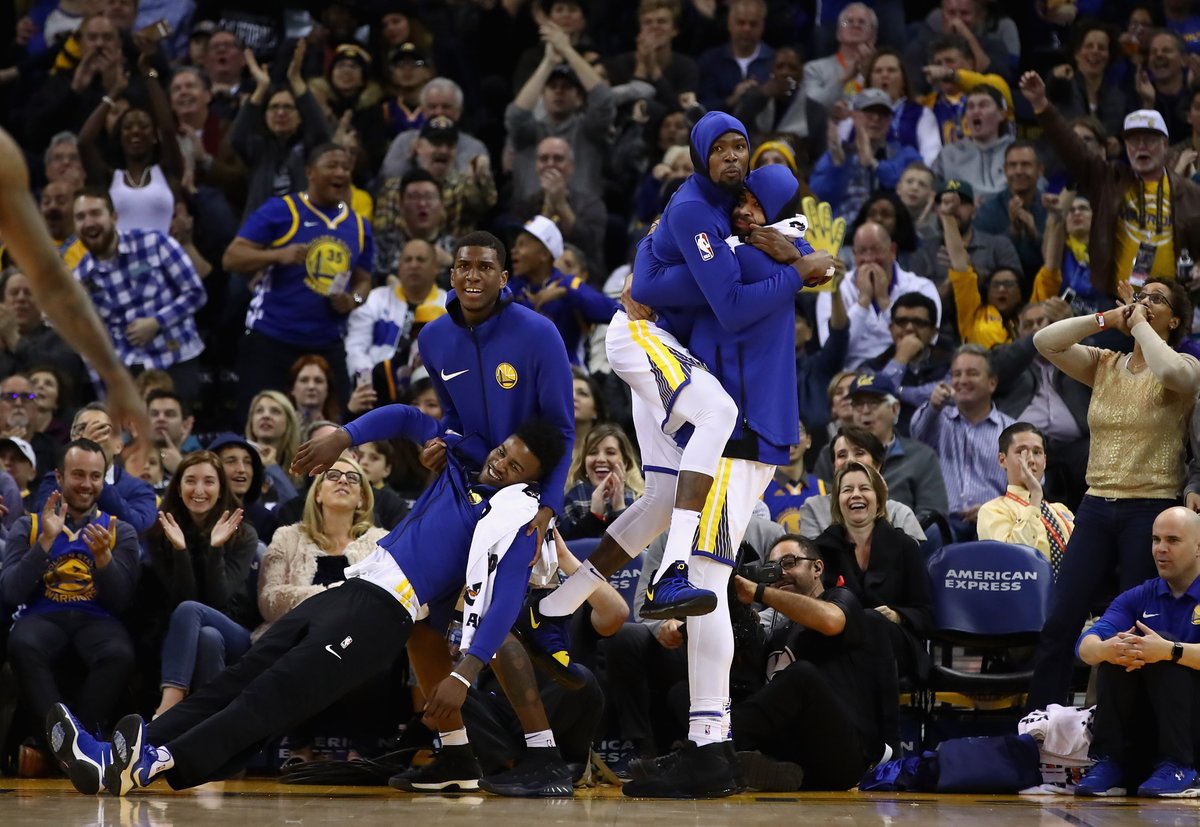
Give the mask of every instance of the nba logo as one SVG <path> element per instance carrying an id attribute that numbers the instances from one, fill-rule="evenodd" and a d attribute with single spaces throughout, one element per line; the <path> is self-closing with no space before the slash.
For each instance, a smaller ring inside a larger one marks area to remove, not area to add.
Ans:
<path id="1" fill-rule="evenodd" d="M 714 253 L 711 245 L 707 237 L 706 233 L 700 233 L 695 236 L 695 243 L 703 261 L 708 261 L 714 258 Z"/>

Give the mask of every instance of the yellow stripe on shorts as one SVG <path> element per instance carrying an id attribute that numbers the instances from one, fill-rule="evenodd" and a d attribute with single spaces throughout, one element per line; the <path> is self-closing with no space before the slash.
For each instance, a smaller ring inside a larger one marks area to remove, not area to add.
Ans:
<path id="1" fill-rule="evenodd" d="M 721 458 L 714 481 L 702 510 L 698 533 L 697 551 L 713 554 L 717 548 L 732 469 L 732 463 L 729 459 Z"/>
<path id="2" fill-rule="evenodd" d="M 687 375 L 677 358 L 651 334 L 645 321 L 630 321 L 629 326 L 632 338 L 636 344 L 644 350 L 651 361 L 660 372 L 672 391 L 676 390 L 687 380 Z"/>

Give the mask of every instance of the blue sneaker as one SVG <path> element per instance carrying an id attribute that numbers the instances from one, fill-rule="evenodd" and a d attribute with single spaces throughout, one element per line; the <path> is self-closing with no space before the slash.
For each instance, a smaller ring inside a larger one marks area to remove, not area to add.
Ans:
<path id="1" fill-rule="evenodd" d="M 1189 766 L 1169 761 L 1162 761 L 1155 768 L 1149 778 L 1138 787 L 1137 795 L 1147 797 L 1168 797 L 1189 798 L 1200 797 L 1200 786 L 1197 786 L 1198 775 L 1195 769 Z"/>
<path id="2" fill-rule="evenodd" d="M 174 765 L 168 753 L 145 742 L 145 723 L 139 715 L 131 714 L 121 719 L 114 729 L 112 740 L 112 762 L 107 768 L 105 774 L 105 786 L 113 796 L 125 796 L 135 788 L 148 786 L 157 775 Z"/>
<path id="3" fill-rule="evenodd" d="M 532 662 L 554 681 L 570 691 L 578 691 L 586 683 L 581 673 L 572 667 L 570 656 L 570 641 L 569 632 L 570 616 L 547 616 L 542 614 L 539 608 L 540 601 L 552 591 L 547 589 L 531 590 L 513 631 L 525 646 Z"/>
<path id="4" fill-rule="evenodd" d="M 688 564 L 681 562 L 675 564 L 647 589 L 644 602 L 640 611 L 640 616 L 645 619 L 667 619 L 708 614 L 714 610 L 717 604 L 717 597 L 712 591 L 697 588 L 688 581 Z"/>
<path id="5" fill-rule="evenodd" d="M 1121 766 L 1115 761 L 1105 758 L 1097 758 L 1095 763 L 1075 788 L 1075 796 L 1125 796 L 1127 791 L 1124 785 L 1124 772 Z"/>
<path id="6" fill-rule="evenodd" d="M 111 744 L 95 738 L 83 727 L 64 704 L 56 703 L 49 712 L 46 720 L 47 741 L 55 757 L 69 777 L 76 790 L 86 795 L 95 795 L 104 790 L 104 773 L 111 760 Z"/>

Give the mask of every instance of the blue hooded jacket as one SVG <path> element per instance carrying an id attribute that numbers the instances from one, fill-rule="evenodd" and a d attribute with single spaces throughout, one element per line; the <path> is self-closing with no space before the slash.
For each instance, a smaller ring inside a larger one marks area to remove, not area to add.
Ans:
<path id="1" fill-rule="evenodd" d="M 795 362 L 795 326 L 794 290 L 764 309 L 757 322 L 730 333 L 712 307 L 698 307 L 688 349 L 706 365 L 737 405 L 741 416 L 730 440 L 735 442 L 748 436 L 747 428 L 766 441 L 750 451 L 755 456 L 738 456 L 774 464 L 787 464 L 787 446 L 799 442 L 799 417 Z M 746 186 L 761 205 L 768 225 L 794 215 L 799 185 L 790 170 L 780 164 L 757 169 L 746 178 Z M 735 255 L 743 281 L 749 286 L 765 283 L 776 277 L 782 266 L 757 248 L 742 243 L 730 252 Z M 688 275 L 684 267 L 671 267 L 659 274 L 658 287 L 669 286 L 680 295 L 697 295 L 685 287 Z M 801 254 L 812 254 L 813 248 L 804 240 L 795 241 Z M 723 238 L 719 245 L 730 251 Z M 795 274 L 790 264 L 786 269 Z"/>
<path id="2" fill-rule="evenodd" d="M 751 285 L 742 278 L 737 258 L 723 240 L 731 234 L 730 215 L 735 203 L 735 194 L 717 185 L 708 176 L 708 158 L 712 145 L 725 133 L 747 134 L 741 122 L 724 112 L 710 112 L 700 119 L 691 132 L 691 152 L 696 171 L 682 184 L 664 210 L 657 231 L 640 241 L 634 263 L 633 299 L 654 308 L 659 317 L 658 324 L 690 348 L 691 329 L 697 306 L 708 305 L 726 330 L 734 333 L 758 321 L 781 302 L 791 306 L 794 294 L 803 286 L 800 278 L 792 266 L 778 266 L 769 278 Z M 682 265 L 687 269 L 683 278 L 671 278 L 666 285 L 655 284 L 665 269 Z"/>

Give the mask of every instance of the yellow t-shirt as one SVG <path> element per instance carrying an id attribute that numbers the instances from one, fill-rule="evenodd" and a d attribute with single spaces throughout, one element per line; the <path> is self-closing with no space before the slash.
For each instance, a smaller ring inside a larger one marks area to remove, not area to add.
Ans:
<path id="1" fill-rule="evenodd" d="M 1169 182 L 1165 175 L 1159 182 L 1138 182 L 1127 191 L 1119 211 L 1116 244 L 1116 282 L 1129 281 L 1140 243 L 1149 243 L 1158 248 L 1149 275 L 1153 277 L 1176 278 L 1176 268 Z M 1159 191 L 1160 184 L 1162 188 L 1161 198 Z M 1159 217 L 1160 206 L 1163 213 Z"/>

